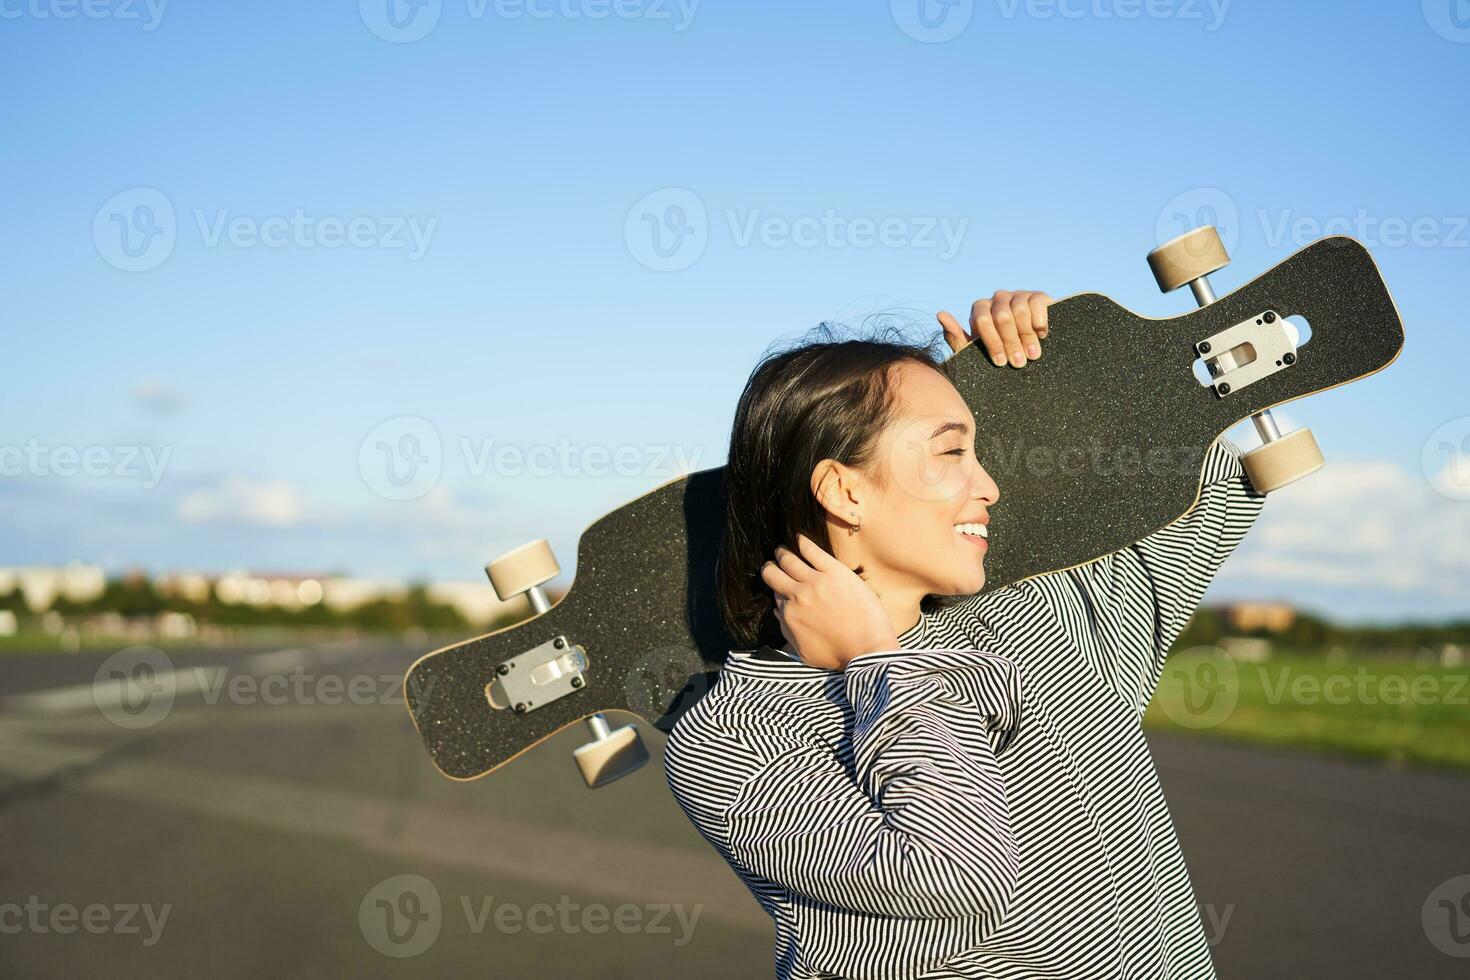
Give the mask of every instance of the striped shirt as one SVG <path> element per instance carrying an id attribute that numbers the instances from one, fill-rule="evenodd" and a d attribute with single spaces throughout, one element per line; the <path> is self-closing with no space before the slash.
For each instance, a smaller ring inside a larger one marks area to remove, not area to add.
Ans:
<path id="1" fill-rule="evenodd" d="M 1140 724 L 1168 654 L 1217 570 L 1257 518 L 1264 500 L 1245 477 L 1238 448 L 1222 437 L 1207 453 L 1199 501 L 1182 519 L 1126 548 L 1078 567 L 1025 580 L 927 614 L 898 638 L 901 650 L 866 653 L 838 672 L 732 650 L 716 687 L 678 721 L 667 744 L 664 768 L 675 798 L 703 837 L 719 851 L 774 920 L 776 974 L 782 978 L 1213 978 L 1212 962 L 1187 870 Z"/>

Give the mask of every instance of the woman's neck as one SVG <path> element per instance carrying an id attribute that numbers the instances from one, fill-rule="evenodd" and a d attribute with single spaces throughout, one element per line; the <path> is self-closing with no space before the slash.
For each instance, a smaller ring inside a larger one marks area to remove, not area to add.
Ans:
<path id="1" fill-rule="evenodd" d="M 895 636 L 899 636 L 919 623 L 921 616 L 921 603 L 927 594 L 922 587 L 902 581 L 891 582 L 887 568 L 872 568 L 861 553 L 849 546 L 846 538 L 834 531 L 831 538 L 834 556 L 851 568 L 868 566 L 861 576 L 875 591 L 893 627 Z"/>
<path id="2" fill-rule="evenodd" d="M 895 636 L 900 636 L 918 624 L 921 618 L 921 603 L 926 594 L 921 589 L 914 587 L 906 588 L 885 583 L 881 576 L 876 574 L 867 578 L 877 595 L 893 627 Z"/>
<path id="3" fill-rule="evenodd" d="M 875 586 L 875 590 L 893 626 L 895 638 L 900 636 L 918 624 L 921 618 L 921 603 L 925 593 L 909 593 L 896 589 L 885 589 Z M 778 649 L 797 660 L 801 658 L 795 647 L 788 641 Z"/>

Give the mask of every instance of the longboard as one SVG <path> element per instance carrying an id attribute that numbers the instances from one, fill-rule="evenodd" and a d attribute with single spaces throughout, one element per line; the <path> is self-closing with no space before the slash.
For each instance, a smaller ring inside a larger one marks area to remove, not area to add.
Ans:
<path id="1" fill-rule="evenodd" d="M 1199 501 L 1204 455 L 1220 433 L 1263 410 L 1365 377 L 1390 365 L 1403 345 L 1400 315 L 1370 254 L 1350 237 L 1330 237 L 1313 243 L 1238 290 L 1187 314 L 1162 320 L 1141 316 L 1098 293 L 1079 293 L 1051 305 L 1045 355 L 1021 370 L 993 365 L 975 343 L 954 354 L 944 365 L 977 421 L 976 454 L 1003 491 L 991 515 L 986 591 L 1082 564 L 1122 548 L 1178 520 Z M 733 646 L 716 605 L 715 564 L 724 523 L 722 468 L 678 478 L 594 521 L 579 541 L 575 580 L 559 602 L 529 620 L 425 655 L 408 670 L 405 703 L 436 767 L 449 778 L 467 780 L 485 775 L 568 726 L 606 711 L 629 711 L 664 728 L 709 687 Z M 1268 374 L 1222 393 L 1218 382 L 1203 383 L 1194 375 L 1202 341 L 1230 329 L 1266 331 L 1265 317 L 1306 319 L 1311 338 Z M 554 681 L 535 693 L 535 671 Z"/>

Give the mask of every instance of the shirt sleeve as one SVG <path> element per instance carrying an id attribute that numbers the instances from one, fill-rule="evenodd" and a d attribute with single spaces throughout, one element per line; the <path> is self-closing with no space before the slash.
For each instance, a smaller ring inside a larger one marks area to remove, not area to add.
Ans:
<path id="1" fill-rule="evenodd" d="M 1019 729 L 1021 674 L 1009 659 L 977 651 L 933 651 L 857 657 L 842 674 L 853 714 L 851 767 L 828 750 L 806 744 L 778 754 L 744 783 L 725 815 L 726 844 L 736 866 L 787 891 L 805 922 L 801 929 L 803 958 L 810 969 L 847 977 L 914 976 L 981 942 L 1004 916 L 1016 887 L 1020 857 L 1010 823 L 1005 784 L 995 762 Z"/>
<path id="2" fill-rule="evenodd" d="M 1096 664 L 1106 681 L 1139 713 L 1146 708 L 1159 681 L 1168 652 L 1194 612 L 1211 580 L 1259 516 L 1266 496 L 1255 491 L 1241 464 L 1239 448 L 1223 436 L 1207 451 L 1198 503 L 1179 520 L 1127 547 L 1079 567 L 1034 578 L 1019 584 L 1040 593 L 1073 642 Z"/>

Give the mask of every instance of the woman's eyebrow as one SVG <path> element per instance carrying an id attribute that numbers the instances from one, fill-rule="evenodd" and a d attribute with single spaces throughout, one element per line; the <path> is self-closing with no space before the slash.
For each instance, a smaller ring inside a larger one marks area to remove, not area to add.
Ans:
<path id="1" fill-rule="evenodd" d="M 950 431 L 957 430 L 963 433 L 969 433 L 969 426 L 964 423 L 956 421 L 947 421 L 938 426 L 931 435 L 929 439 L 933 439 Z"/>

